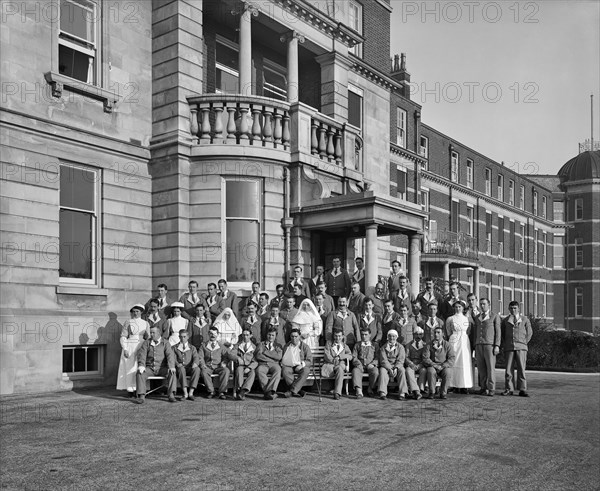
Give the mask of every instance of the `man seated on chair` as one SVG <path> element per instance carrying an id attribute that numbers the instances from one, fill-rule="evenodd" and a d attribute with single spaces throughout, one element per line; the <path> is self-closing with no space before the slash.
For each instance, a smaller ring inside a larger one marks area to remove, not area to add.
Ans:
<path id="1" fill-rule="evenodd" d="M 354 367 L 352 371 L 352 377 L 353 385 L 355 389 L 357 398 L 363 398 L 362 383 L 363 375 L 366 369 L 369 377 L 368 396 L 372 397 L 376 388 L 376 384 L 379 373 L 378 369 L 379 359 L 379 344 L 371 339 L 371 332 L 368 326 L 363 326 L 360 331 L 361 337 L 361 341 L 354 346 L 352 363 Z"/>
<path id="2" fill-rule="evenodd" d="M 277 395 L 276 391 L 281 377 L 281 368 L 280 363 L 282 356 L 282 348 L 280 344 L 276 343 L 277 329 L 271 326 L 267 332 L 267 339 L 259 344 L 255 354 L 255 358 L 258 363 L 256 371 L 262 391 L 265 399 L 272 400 L 276 399 Z"/>
<path id="3" fill-rule="evenodd" d="M 237 400 L 244 400 L 246 393 L 251 391 L 255 378 L 255 370 L 259 363 L 253 358 L 256 351 L 256 347 L 252 340 L 252 332 L 249 326 L 245 325 L 242 330 L 242 339 L 232 350 L 236 355 L 235 381 L 237 396 Z"/>
<path id="4" fill-rule="evenodd" d="M 421 392 L 424 388 L 427 373 L 427 369 L 424 364 L 424 359 L 423 357 L 426 346 L 423 340 L 424 330 L 417 326 L 413 332 L 413 340 L 405 344 L 405 351 L 406 355 L 405 364 L 405 371 L 408 387 L 414 398 L 418 400 L 422 398 Z"/>
<path id="5" fill-rule="evenodd" d="M 322 376 L 327 378 L 331 377 L 335 377 L 334 388 L 334 399 L 339 400 L 342 393 L 344 374 L 348 370 L 349 364 L 352 359 L 352 353 L 349 347 L 343 342 L 344 334 L 341 328 L 334 328 L 332 337 L 334 341 L 328 341 L 325 347 L 324 354 L 324 363 L 321 368 L 321 372 Z"/>
<path id="6" fill-rule="evenodd" d="M 162 330 L 155 326 L 150 329 L 150 338 L 144 341 L 138 350 L 137 359 L 138 366 L 136 375 L 137 401 L 140 404 L 144 403 L 146 391 L 146 384 L 149 376 L 163 376 L 167 378 L 167 382 L 169 398 L 169 402 L 176 402 L 175 394 L 177 386 L 177 382 L 175 372 L 175 357 L 169 342 L 162 338 Z"/>
<path id="7" fill-rule="evenodd" d="M 304 397 L 305 392 L 302 388 L 305 384 L 310 372 L 310 368 L 312 361 L 312 353 L 310 348 L 306 343 L 302 342 L 299 329 L 293 328 L 290 334 L 290 342 L 284 346 L 281 362 L 281 368 L 282 376 L 289 389 L 284 393 L 285 398 L 293 397 Z"/>
<path id="8" fill-rule="evenodd" d="M 212 379 L 213 374 L 218 375 L 218 395 L 220 399 L 226 399 L 226 395 L 230 371 L 227 364 L 232 356 L 231 352 L 224 344 L 223 346 L 218 342 L 219 334 L 219 330 L 214 326 L 209 329 L 209 338 L 207 342 L 203 344 L 200 353 L 201 362 L 200 363 L 202 377 L 208 392 L 208 399 L 214 398 L 217 394 L 215 391 Z"/>
<path id="9" fill-rule="evenodd" d="M 450 343 L 443 339 L 444 333 L 444 328 L 438 326 L 434 332 L 434 340 L 428 344 L 424 352 L 424 365 L 427 366 L 427 379 L 429 390 L 427 398 L 433 400 L 437 378 L 441 378 L 440 399 L 446 399 L 447 387 L 450 376 L 450 372 L 455 360 L 455 353 Z"/>
<path id="10" fill-rule="evenodd" d="M 379 398 L 383 400 L 387 399 L 388 385 L 390 381 L 397 381 L 399 388 L 399 399 L 404 401 L 407 390 L 404 367 L 405 355 L 404 347 L 398 341 L 398 333 L 394 328 L 387 332 L 387 342 L 380 348 L 379 369 L 379 382 L 378 384 Z"/>
<path id="11" fill-rule="evenodd" d="M 177 374 L 178 385 L 182 387 L 184 401 L 186 398 L 194 402 L 194 392 L 197 387 L 201 372 L 200 367 L 200 359 L 197 351 L 195 347 L 189 343 L 188 332 L 184 328 L 179 331 L 180 342 L 172 348 L 175 356 L 175 363 Z M 187 374 L 191 376 L 188 390 Z"/>

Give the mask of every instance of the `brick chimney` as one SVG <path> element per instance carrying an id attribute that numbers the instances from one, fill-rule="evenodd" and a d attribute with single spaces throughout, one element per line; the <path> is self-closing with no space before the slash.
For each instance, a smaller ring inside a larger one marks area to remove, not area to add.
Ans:
<path id="1" fill-rule="evenodd" d="M 400 91 L 401 95 L 402 95 L 408 99 L 410 99 L 410 86 L 408 85 L 410 82 L 410 73 L 406 69 L 406 54 L 401 52 L 401 55 L 396 54 L 393 59 L 391 77 L 402 84 L 402 88 Z"/>

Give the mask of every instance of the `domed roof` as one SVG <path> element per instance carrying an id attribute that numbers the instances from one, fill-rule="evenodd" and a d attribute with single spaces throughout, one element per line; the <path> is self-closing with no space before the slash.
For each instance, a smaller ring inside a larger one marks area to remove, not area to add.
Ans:
<path id="1" fill-rule="evenodd" d="M 583 152 L 573 158 L 563 165 L 558 174 L 562 182 L 569 181 L 575 181 L 586 180 L 600 177 L 600 151 L 589 151 Z"/>

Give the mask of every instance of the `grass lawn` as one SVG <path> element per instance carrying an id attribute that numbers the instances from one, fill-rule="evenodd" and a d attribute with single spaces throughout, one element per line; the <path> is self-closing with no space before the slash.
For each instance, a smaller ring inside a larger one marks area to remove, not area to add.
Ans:
<path id="1" fill-rule="evenodd" d="M 343 398 L 339 402 L 326 395 L 320 403 L 317 394 L 309 394 L 303 399 L 264 401 L 260 395 L 249 395 L 244 402 L 203 399 L 169 404 L 164 397 L 148 398 L 145 405 L 136 405 L 113 389 L 1 397 L 1 488 L 6 489 L 197 489 L 209 491 L 268 490 L 411 490 L 600 489 L 600 375 L 528 372 L 530 398 L 498 396 L 503 386 L 502 372 L 497 370 L 497 397 L 451 394 L 446 401 L 409 401 Z"/>

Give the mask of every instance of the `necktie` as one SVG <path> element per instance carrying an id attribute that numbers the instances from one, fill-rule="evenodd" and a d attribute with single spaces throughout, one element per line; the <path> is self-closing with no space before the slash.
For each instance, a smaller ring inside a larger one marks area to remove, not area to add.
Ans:
<path id="1" fill-rule="evenodd" d="M 244 351 L 247 352 L 249 347 L 248 344 L 249 343 L 245 343 L 244 347 Z"/>
<path id="2" fill-rule="evenodd" d="M 319 309 L 319 314 L 323 314 L 324 312 L 324 310 L 322 306 L 320 306 Z"/>
<path id="3" fill-rule="evenodd" d="M 216 345 L 216 343 L 214 342 L 211 343 L 211 348 L 214 349 L 215 349 Z"/>

